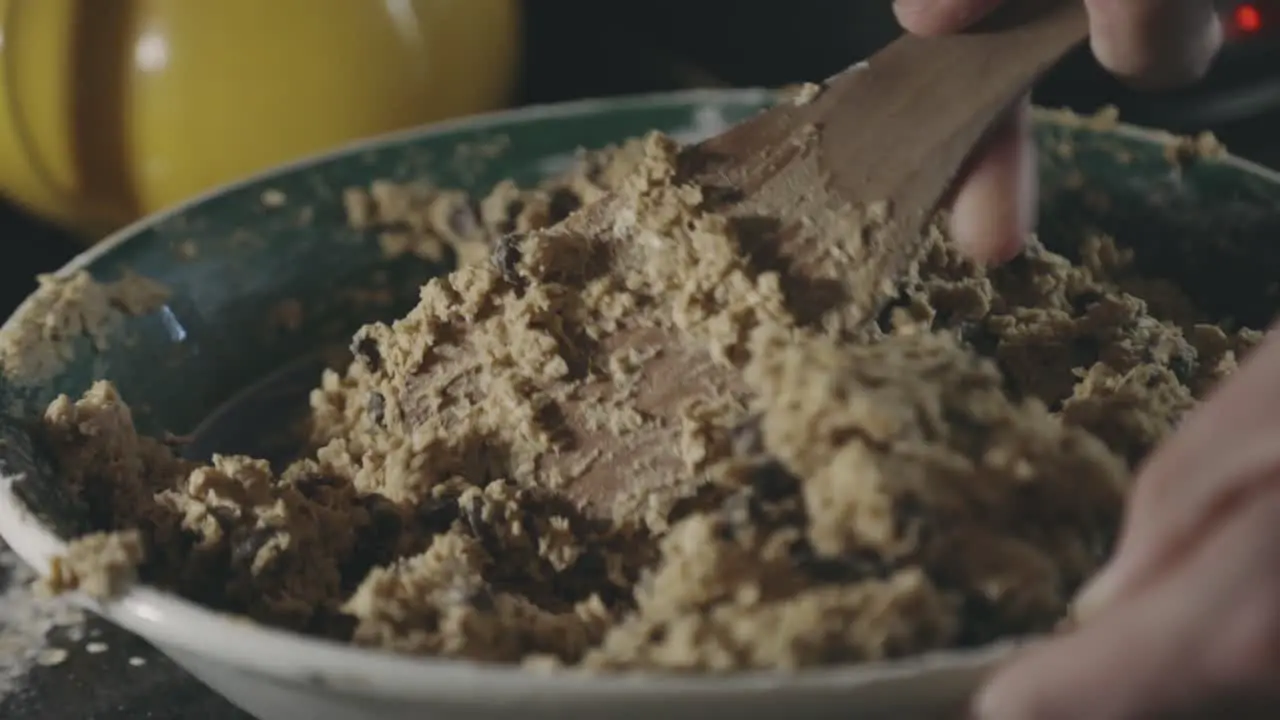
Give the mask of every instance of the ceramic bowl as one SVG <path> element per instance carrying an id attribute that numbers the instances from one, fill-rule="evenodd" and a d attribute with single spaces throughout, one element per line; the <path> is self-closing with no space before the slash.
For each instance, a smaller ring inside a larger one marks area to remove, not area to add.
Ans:
<path id="1" fill-rule="evenodd" d="M 129 269 L 164 282 L 176 292 L 161 310 L 120 324 L 104 350 L 79 340 L 69 361 L 51 380 L 33 384 L 10 376 L 0 386 L 0 428 L 0 534 L 32 566 L 43 569 L 82 526 L 21 427 L 58 393 L 80 394 L 94 378 L 111 378 L 134 407 L 142 430 L 180 432 L 194 427 L 240 390 L 326 347 L 342 344 L 361 323 L 398 316 L 416 300 L 418 285 L 447 268 L 410 260 L 386 261 L 373 238 L 345 227 L 341 190 L 380 178 L 421 179 L 482 193 L 503 177 L 529 184 L 564 166 L 578 146 L 597 147 L 657 128 L 690 140 L 714 132 L 768 104 L 771 95 L 761 90 L 681 93 L 526 109 L 389 136 L 298 163 L 234 185 L 128 228 L 62 268 L 63 274 L 83 269 L 104 280 Z M 1003 646 L 890 663 L 783 674 L 747 673 L 720 678 L 644 674 L 602 677 L 538 674 L 514 668 L 395 655 L 363 650 L 258 626 L 214 612 L 144 585 L 107 604 L 78 601 L 147 640 L 232 702 L 263 720 L 309 719 L 490 718 L 664 717 L 675 720 L 721 714 L 753 718 L 815 717 L 866 718 L 953 717 Z M 1275 278 L 1280 277 L 1280 176 L 1231 157 L 1175 163 L 1171 137 L 1134 129 L 1068 121 L 1046 114 L 1037 125 L 1043 156 L 1043 238 L 1060 251 L 1067 226 L 1082 222 L 1110 232 L 1136 250 L 1138 261 L 1180 281 L 1204 306 L 1257 327 L 1265 324 L 1277 307 Z M 292 323 L 271 322 L 280 303 L 293 303 L 299 311 Z M 468 153 L 477 145 L 504 149 L 499 153 Z"/>

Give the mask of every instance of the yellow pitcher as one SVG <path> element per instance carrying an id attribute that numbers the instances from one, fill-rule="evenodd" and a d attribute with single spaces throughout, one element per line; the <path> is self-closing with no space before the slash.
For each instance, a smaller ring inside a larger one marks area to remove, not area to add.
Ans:
<path id="1" fill-rule="evenodd" d="M 519 0 L 0 0 L 0 192 L 40 215 L 93 239 L 134 219 L 243 175 L 354 139 L 450 117 L 494 109 L 506 103 L 517 79 L 521 37 Z"/>

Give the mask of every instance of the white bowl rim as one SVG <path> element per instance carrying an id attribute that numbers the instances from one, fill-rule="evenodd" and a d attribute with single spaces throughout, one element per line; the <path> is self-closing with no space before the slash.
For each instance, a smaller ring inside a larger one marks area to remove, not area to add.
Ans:
<path id="1" fill-rule="evenodd" d="M 1017 643 L 1003 643 L 976 650 L 939 652 L 904 660 L 785 673 L 753 671 L 714 676 L 639 672 L 613 675 L 592 675 L 574 672 L 543 673 L 515 666 L 406 655 L 361 648 L 256 624 L 202 607 L 177 595 L 138 585 L 110 602 L 99 603 L 77 594 L 74 600 L 156 645 L 211 659 L 242 671 L 295 679 L 370 697 L 464 703 L 509 704 L 550 696 L 562 703 L 624 702 L 629 698 L 653 698 L 654 693 L 690 699 L 774 693 L 847 693 L 855 688 L 910 678 L 923 672 L 968 676 L 989 667 Z M 344 156 L 464 129 L 481 130 L 513 122 L 568 117 L 594 112 L 670 105 L 690 107 L 763 103 L 776 96 L 776 89 L 749 88 L 683 90 L 548 104 L 488 113 L 371 137 L 283 164 L 216 188 L 129 225 L 76 256 L 54 274 L 61 277 L 74 273 L 143 231 L 212 198 Z M 65 553 L 66 544 L 38 520 L 12 492 L 13 477 L 0 477 L 0 535 L 27 564 L 46 575 L 52 558 Z M 1229 154 L 1216 161 L 1280 186 L 1280 173 Z M 1120 123 L 1105 132 L 1140 141 L 1167 143 L 1174 135 Z M 27 298 L 0 329 L 20 315 L 31 300 Z"/>

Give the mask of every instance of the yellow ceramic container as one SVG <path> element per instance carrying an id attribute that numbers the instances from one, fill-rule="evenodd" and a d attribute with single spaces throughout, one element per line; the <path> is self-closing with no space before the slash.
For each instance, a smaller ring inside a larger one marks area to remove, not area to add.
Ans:
<path id="1" fill-rule="evenodd" d="M 450 117 L 494 109 L 506 103 L 518 75 L 521 0 L 0 0 L 0 191 L 39 214 L 91 238 L 220 183 L 354 139 Z"/>

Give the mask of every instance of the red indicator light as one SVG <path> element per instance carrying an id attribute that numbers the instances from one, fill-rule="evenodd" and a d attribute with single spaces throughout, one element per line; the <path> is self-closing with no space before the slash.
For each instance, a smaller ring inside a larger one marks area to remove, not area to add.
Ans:
<path id="1" fill-rule="evenodd" d="M 1238 6 L 1234 13 L 1234 21 L 1237 29 L 1244 33 L 1254 33 L 1259 31 L 1262 26 L 1262 21 L 1261 12 L 1253 5 L 1247 4 Z"/>

